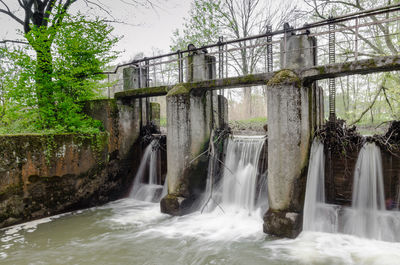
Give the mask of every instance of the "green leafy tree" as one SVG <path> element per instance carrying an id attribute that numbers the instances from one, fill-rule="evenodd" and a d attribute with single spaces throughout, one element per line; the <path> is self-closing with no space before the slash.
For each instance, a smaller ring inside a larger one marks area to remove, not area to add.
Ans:
<path id="1" fill-rule="evenodd" d="M 14 42 L 27 44 L 27 51 L 23 54 L 17 50 L 8 50 L 7 61 L 9 65 L 15 62 L 14 68 L 18 71 L 19 75 L 14 87 L 8 87 L 7 95 L 9 104 L 5 104 L 7 112 L 13 109 L 12 114 L 6 115 L 9 119 L 5 119 L 9 125 L 12 120 L 17 121 L 17 108 L 22 113 L 29 113 L 36 130 L 45 129 L 50 129 L 74 131 L 83 127 L 78 125 L 86 120 L 83 116 L 79 116 L 80 106 L 73 102 L 90 98 L 95 94 L 95 88 L 102 77 L 94 73 L 100 72 L 108 62 L 114 58 L 115 54 L 110 52 L 117 39 L 110 37 L 111 27 L 99 19 L 89 20 L 80 15 L 74 17 L 68 16 L 71 6 L 78 2 L 85 4 L 90 9 L 94 9 L 105 14 L 112 21 L 117 21 L 113 16 L 111 10 L 100 0 L 94 1 L 82 0 L 0 0 L 0 13 L 7 15 L 22 27 L 23 41 L 10 40 L 0 41 L 2 43 Z M 120 0 L 118 1 L 132 7 L 154 7 L 155 0 Z M 1 98 L 5 98 L 4 91 Z"/>
<path id="2" fill-rule="evenodd" d="M 46 58 L 46 63 L 51 61 L 51 72 L 46 72 L 46 81 L 38 80 L 38 68 L 38 64 L 45 63 L 31 54 L 37 51 L 33 46 L 29 46 L 25 49 L 12 49 L 7 52 L 8 65 L 17 72 L 16 81 L 8 86 L 6 98 L 10 103 L 2 120 L 7 125 L 19 130 L 26 129 L 32 131 L 46 130 L 87 132 L 97 130 L 100 124 L 81 113 L 82 101 L 94 98 L 98 95 L 97 91 L 102 86 L 100 82 L 104 77 L 98 74 L 116 57 L 117 53 L 111 50 L 119 39 L 111 36 L 113 28 L 106 23 L 99 19 L 89 20 L 79 14 L 75 16 L 65 15 L 64 20 L 58 27 L 50 51 L 50 58 Z M 30 30 L 31 34 L 39 36 L 42 29 L 36 28 Z M 30 120 L 28 128 L 20 120 Z"/>

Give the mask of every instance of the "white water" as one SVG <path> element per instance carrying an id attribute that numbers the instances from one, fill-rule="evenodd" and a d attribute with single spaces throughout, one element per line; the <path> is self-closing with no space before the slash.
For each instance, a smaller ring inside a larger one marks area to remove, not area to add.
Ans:
<path id="1" fill-rule="evenodd" d="M 308 265 L 312 264 L 319 265 L 355 264 L 376 265 L 397 264 L 400 259 L 400 244 L 364 239 L 349 235 L 312 232 L 304 232 L 296 239 L 276 239 L 262 233 L 262 221 L 243 212 L 239 214 L 216 212 L 201 214 L 197 212 L 183 217 L 173 217 L 160 213 L 159 204 L 139 201 L 128 198 L 102 206 L 68 214 L 55 218 L 40 220 L 33 225 L 29 223 L 2 230 L 0 230 L 0 263 L 6 265 L 41 264 L 39 265 L 79 264 L 96 265 L 117 264 L 208 265 L 212 264 L 225 265 L 240 264 L 263 265 Z"/>
<path id="2" fill-rule="evenodd" d="M 50 265 L 67 264 L 85 264 L 89 265 L 112 264 L 148 264 L 181 265 L 194 264 L 198 265 L 223 264 L 279 265 L 342 264 L 391 265 L 400 263 L 400 243 L 392 243 L 365 239 L 349 235 L 305 231 L 296 239 L 277 239 L 263 234 L 261 214 L 266 211 L 260 210 L 259 203 L 253 204 L 254 211 L 250 213 L 246 203 L 247 199 L 237 202 L 231 198 L 224 202 L 221 189 L 219 201 L 224 208 L 224 212 L 217 207 L 202 214 L 198 211 L 182 217 L 173 217 L 160 213 L 159 203 L 154 203 L 139 201 L 129 198 L 110 203 L 104 206 L 62 215 L 57 218 L 50 218 L 5 229 L 0 231 L 0 263 L 5 265 L 32 264 L 46 264 Z M 232 159 L 239 165 L 240 160 L 244 161 L 249 147 L 236 147 L 235 152 L 227 153 L 225 163 Z M 321 162 L 321 152 L 314 153 L 314 158 Z M 242 164 L 241 168 L 247 168 L 250 161 Z M 241 144 L 232 139 L 234 146 Z M 319 187 L 318 181 L 313 187 Z"/>
<path id="3" fill-rule="evenodd" d="M 158 161 L 160 154 L 160 152 L 157 146 L 158 140 L 155 139 L 147 146 L 145 150 L 137 173 L 135 177 L 130 197 L 141 201 L 154 202 L 158 202 L 162 197 L 166 195 L 166 186 L 167 181 L 165 181 L 164 188 L 160 181 L 160 177 L 157 170 Z M 146 176 L 144 174 L 148 173 L 148 183 L 143 182 Z"/>
<path id="4" fill-rule="evenodd" d="M 325 194 L 325 166 L 324 145 L 317 139 L 315 139 L 311 147 L 309 167 L 307 179 L 306 191 L 304 208 L 303 227 L 303 231 L 310 231 L 329 232 L 333 233 L 337 232 L 338 216 L 338 206 L 326 203 Z"/>
<path id="5" fill-rule="evenodd" d="M 355 168 L 353 190 L 352 207 L 343 207 L 336 205 L 325 204 L 324 183 L 324 162 L 323 145 L 317 141 L 314 141 L 311 152 L 310 164 L 307 181 L 306 196 L 304 210 L 303 230 L 308 231 L 315 231 L 335 233 L 343 233 L 371 239 L 400 242 L 400 213 L 397 211 L 388 211 L 385 207 L 384 187 L 383 183 L 382 162 L 380 150 L 374 143 L 366 143 L 361 150 Z"/>
<path id="6" fill-rule="evenodd" d="M 265 210 L 267 203 L 267 194 L 257 194 L 257 183 L 258 167 L 261 151 L 265 142 L 265 136 L 232 136 L 227 141 L 226 155 L 224 161 L 223 168 L 223 177 L 213 190 L 213 202 L 208 210 L 213 211 L 218 204 L 220 210 L 236 212 L 243 211 L 252 214 Z M 209 186 L 205 196 L 206 200 L 209 195 L 210 188 Z M 261 183 L 267 183 L 262 178 Z M 210 179 L 206 182 L 211 185 Z M 260 176 L 265 178 L 265 175 Z M 262 209 L 259 208 L 263 205 Z"/>

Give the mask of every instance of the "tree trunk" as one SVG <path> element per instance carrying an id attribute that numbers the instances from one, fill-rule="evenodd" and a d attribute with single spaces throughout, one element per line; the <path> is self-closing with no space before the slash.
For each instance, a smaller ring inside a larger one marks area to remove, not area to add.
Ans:
<path id="1" fill-rule="evenodd" d="M 52 77 L 53 71 L 52 62 L 52 58 L 50 46 L 46 45 L 36 50 L 37 59 L 35 73 L 36 92 L 37 96 L 40 119 L 39 123 L 43 128 L 47 128 L 56 120 L 55 113 L 55 104 L 53 96 L 53 90 Z"/>

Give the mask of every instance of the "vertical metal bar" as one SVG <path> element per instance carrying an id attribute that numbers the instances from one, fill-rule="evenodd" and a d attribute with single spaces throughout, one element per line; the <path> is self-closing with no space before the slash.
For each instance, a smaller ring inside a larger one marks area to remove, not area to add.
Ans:
<path id="1" fill-rule="evenodd" d="M 267 36 L 267 72 L 273 72 L 273 59 L 272 42 L 272 36 L 273 35 L 269 34 Z M 271 33 L 272 31 L 272 27 L 273 26 L 269 25 L 267 27 L 267 33 Z M 286 36 L 285 38 L 285 44 L 286 42 Z M 285 48 L 285 53 L 286 51 L 286 47 Z M 286 46 L 286 44 L 284 45 Z"/>
<path id="2" fill-rule="evenodd" d="M 142 72 L 141 63 L 139 62 L 137 66 L 138 66 L 139 71 L 138 80 L 138 88 L 142 88 L 142 79 L 141 81 L 142 77 Z"/>
<path id="3" fill-rule="evenodd" d="M 219 46 L 218 45 L 219 57 L 219 78 L 222 79 L 223 77 L 223 61 L 224 63 L 223 54 L 223 47 L 222 43 L 223 41 L 223 37 L 221 37 L 223 36 L 219 37 L 219 42 L 218 40 Z"/>
<path id="4" fill-rule="evenodd" d="M 179 50 L 178 52 L 178 73 L 179 71 L 178 77 L 178 81 L 179 83 L 183 83 L 183 69 L 182 54 Z"/>
<path id="5" fill-rule="evenodd" d="M 225 78 L 228 78 L 228 46 L 226 43 L 225 48 Z"/>
<path id="6" fill-rule="evenodd" d="M 149 60 L 146 60 L 145 63 L 145 77 L 146 75 L 145 83 L 145 87 L 149 87 L 150 83 L 149 76 L 150 78 L 150 74 L 149 70 L 150 70 L 149 64 Z M 150 123 L 150 118 L 151 120 L 150 113 L 150 102 L 149 97 L 147 97 L 145 98 L 146 112 L 146 124 L 149 125 Z"/>
<path id="7" fill-rule="evenodd" d="M 219 38 L 218 44 L 219 43 L 218 49 L 219 53 L 219 60 L 218 64 L 219 68 L 219 74 L 218 76 L 221 80 L 223 77 L 223 69 L 224 71 L 223 65 L 224 61 L 223 54 L 223 48 L 222 41 L 223 43 L 223 38 L 221 35 Z M 220 95 L 224 94 L 223 93 L 223 89 L 220 89 L 219 92 Z"/>
<path id="8" fill-rule="evenodd" d="M 157 84 L 156 77 L 157 79 L 156 72 L 156 63 L 154 59 L 153 68 L 153 75 L 152 86 L 157 86 Z"/>
<path id="9" fill-rule="evenodd" d="M 335 78 L 330 78 L 329 81 L 329 120 L 331 124 L 335 122 L 336 120 L 335 105 L 336 93 Z M 336 42 L 335 33 L 335 23 L 332 21 L 329 25 L 329 42 L 328 46 L 329 54 L 329 64 L 331 64 L 335 63 L 335 40 Z"/>
<path id="10" fill-rule="evenodd" d="M 286 56 L 287 40 L 287 28 L 284 24 L 284 40 L 283 55 L 283 63 L 281 63 L 282 67 L 285 68 L 286 66 Z"/>
<path id="11" fill-rule="evenodd" d="M 355 21 L 355 28 L 356 26 L 355 31 L 356 31 L 355 36 L 355 59 L 357 62 L 358 58 L 358 39 L 359 29 L 359 25 L 358 16 Z"/>

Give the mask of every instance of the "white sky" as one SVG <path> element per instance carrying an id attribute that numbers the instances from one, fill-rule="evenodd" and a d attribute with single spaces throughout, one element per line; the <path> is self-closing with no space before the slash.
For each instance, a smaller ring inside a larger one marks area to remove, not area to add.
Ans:
<path id="1" fill-rule="evenodd" d="M 103 3 L 109 7 L 115 17 L 131 25 L 119 24 L 114 24 L 115 29 L 114 33 L 118 36 L 124 36 L 118 44 L 117 49 L 124 51 L 120 56 L 119 62 L 129 60 L 136 54 L 140 52 L 144 52 L 146 56 L 151 56 L 154 48 L 160 49 L 166 52 L 170 51 L 169 47 L 171 43 L 172 32 L 177 28 L 181 28 L 183 23 L 183 18 L 187 16 L 190 6 L 191 0 L 157 0 L 153 1 L 158 5 L 154 9 L 142 7 L 134 7 L 123 3 L 118 0 L 102 0 Z M 0 12 L 0 39 L 15 39 L 17 36 L 16 29 L 22 30 L 22 26 L 11 19 L 6 15 Z M 82 2 L 79 1 L 73 5 L 74 11 L 79 10 L 84 13 L 89 12 L 87 8 Z M 5 0 L 5 3 L 9 4 L 12 10 L 18 9 L 17 0 Z"/>
<path id="2" fill-rule="evenodd" d="M 116 63 L 126 62 L 131 60 L 135 54 L 142 52 L 147 56 L 152 56 L 154 49 L 161 50 L 165 53 L 170 51 L 171 40 L 172 34 L 175 29 L 180 29 L 183 27 L 184 19 L 188 14 L 192 0 L 150 0 L 157 5 L 154 9 L 142 7 L 134 7 L 123 3 L 131 0 L 92 0 L 92 2 L 101 2 L 109 9 L 116 18 L 130 25 L 120 24 L 114 24 L 115 29 L 114 33 L 118 36 L 124 36 L 118 44 L 117 50 L 123 51 Z M 17 39 L 16 29 L 22 30 L 22 26 L 4 14 L 0 12 L 0 40 L 5 39 Z M 107 15 L 97 9 L 89 10 L 82 0 L 80 0 L 76 3 L 72 5 L 72 12 L 80 11 L 85 14 Z M 20 9 L 16 0 L 2 0 L 13 10 L 17 10 L 18 17 L 24 17 Z M 300 3 L 300 0 L 293 0 L 293 3 Z M 273 0 L 278 4 L 282 0 Z M 147 0 L 135 0 L 144 2 Z M 0 7 L 3 8 L 1 2 Z"/>

